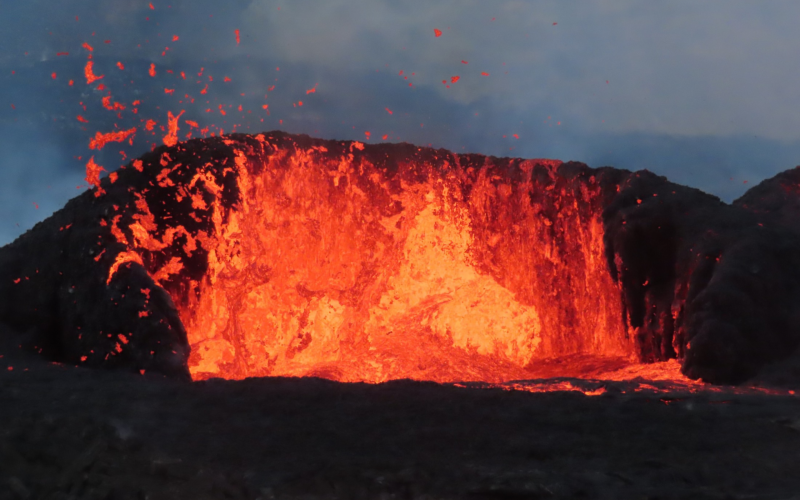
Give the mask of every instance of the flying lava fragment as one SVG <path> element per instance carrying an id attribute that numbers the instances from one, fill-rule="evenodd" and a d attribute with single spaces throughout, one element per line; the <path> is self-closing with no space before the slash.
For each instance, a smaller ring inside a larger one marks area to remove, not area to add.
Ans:
<path id="1" fill-rule="evenodd" d="M 136 128 L 134 127 L 128 130 L 123 130 L 106 133 L 104 134 L 98 131 L 93 139 L 91 139 L 89 146 L 90 149 L 94 149 L 101 150 L 108 142 L 122 142 L 135 134 Z"/>
<path id="2" fill-rule="evenodd" d="M 102 166 L 98 165 L 94 162 L 94 157 L 92 156 L 86 165 L 86 177 L 85 179 L 88 183 L 97 187 L 97 191 L 94 196 L 98 197 L 105 193 L 100 186 L 100 173 L 105 170 Z"/>
<path id="3" fill-rule="evenodd" d="M 87 84 L 91 84 L 96 81 L 104 78 L 104 75 L 96 76 L 93 71 L 93 61 L 89 60 L 84 68 L 84 72 L 87 82 Z"/>
<path id="4" fill-rule="evenodd" d="M 170 147 L 176 145 L 178 141 L 177 135 L 179 126 L 179 120 L 181 116 L 185 111 L 183 109 L 177 116 L 173 115 L 171 111 L 168 111 L 168 131 L 167 135 L 163 137 L 163 142 L 166 146 Z"/>
<path id="5" fill-rule="evenodd" d="M 104 108 L 111 111 L 117 111 L 124 110 L 125 106 L 117 102 L 111 103 L 111 96 L 109 95 L 104 97 L 103 97 L 101 101 Z"/>
<path id="6" fill-rule="evenodd" d="M 149 74 L 151 77 L 155 77 L 156 75 L 155 63 L 151 63 L 149 70 Z"/>
<path id="7" fill-rule="evenodd" d="M 434 29 L 435 38 L 436 37 L 440 37 L 442 35 L 442 31 L 438 29 Z"/>
<path id="8" fill-rule="evenodd" d="M 241 30 L 237 29 L 235 30 L 234 31 L 237 45 L 241 44 L 240 43 L 240 31 Z"/>

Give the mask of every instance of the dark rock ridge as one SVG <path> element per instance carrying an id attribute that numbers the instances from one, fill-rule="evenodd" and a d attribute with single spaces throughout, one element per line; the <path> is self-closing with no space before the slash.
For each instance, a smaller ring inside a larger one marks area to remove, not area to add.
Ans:
<path id="1" fill-rule="evenodd" d="M 248 151 L 246 168 L 252 173 L 264 168 L 261 159 L 277 151 L 317 149 L 330 156 L 352 154 L 354 162 L 369 162 L 390 175 L 404 162 L 424 162 L 439 168 L 447 164 L 470 172 L 487 165 L 497 179 L 514 184 L 521 178 L 524 160 L 465 155 L 404 144 L 366 145 L 354 148 L 352 142 L 318 140 L 307 136 L 270 132 L 268 144 L 254 136 L 235 134 L 221 138 L 197 139 L 169 148 L 161 147 L 119 170 L 117 180 L 102 179 L 102 196 L 94 189 L 71 200 L 64 208 L 0 250 L 0 320 L 19 333 L 22 347 L 36 350 L 49 359 L 89 366 L 153 371 L 187 378 L 189 349 L 186 333 L 172 297 L 189 298 L 189 283 L 202 279 L 208 268 L 208 251 L 195 235 L 212 230 L 214 216 L 225 220 L 242 195 L 237 188 L 237 151 Z M 696 189 L 681 186 L 646 171 L 632 172 L 607 167 L 592 169 L 581 163 L 539 162 L 532 168 L 530 200 L 542 207 L 541 215 L 556 221 L 565 195 L 583 215 L 602 213 L 606 259 L 611 278 L 619 284 L 623 308 L 620 314 L 643 362 L 680 358 L 685 375 L 715 383 L 740 383 L 757 375 L 761 369 L 793 354 L 800 342 L 800 222 L 800 166 L 763 182 L 730 205 Z M 130 246 L 124 243 L 136 241 L 142 262 L 124 261 L 110 279 L 109 269 Z M 156 245 L 139 241 L 130 226 L 137 222 L 158 237 Z M 159 273 L 174 257 L 181 259 L 180 271 Z M 566 320 L 574 321 L 580 311 L 567 311 Z M 143 219 L 141 207 L 145 205 L 153 217 Z M 186 230 L 166 233 L 179 225 Z M 594 193 L 587 203 L 585 192 Z M 204 182 L 206 189 L 193 189 Z"/>

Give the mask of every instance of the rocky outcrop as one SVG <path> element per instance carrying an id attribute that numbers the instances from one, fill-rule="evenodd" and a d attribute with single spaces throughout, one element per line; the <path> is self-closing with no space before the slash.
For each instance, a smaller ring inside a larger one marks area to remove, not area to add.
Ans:
<path id="1" fill-rule="evenodd" d="M 789 355 L 797 347 L 800 336 L 800 251 L 799 227 L 786 212 L 798 203 L 781 183 L 769 180 L 754 188 L 731 206 L 699 191 L 672 184 L 647 172 L 640 172 L 630 176 L 621 187 L 619 196 L 605 209 L 606 249 L 612 274 L 622 285 L 628 321 L 634 329 L 643 359 L 654 360 L 675 357 L 681 358 L 684 373 L 691 377 L 718 383 L 738 383 L 753 377 L 763 365 Z M 757 199 L 775 208 L 772 212 L 761 209 Z M 777 196 L 785 202 L 781 205 L 772 202 Z"/>

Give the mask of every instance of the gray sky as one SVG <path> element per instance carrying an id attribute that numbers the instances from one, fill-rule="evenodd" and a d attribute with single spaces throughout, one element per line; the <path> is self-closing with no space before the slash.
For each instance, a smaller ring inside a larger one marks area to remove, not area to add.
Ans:
<path id="1" fill-rule="evenodd" d="M 324 137 L 374 142 L 403 141 L 502 156 L 545 157 L 582 161 L 594 167 L 608 165 L 635 170 L 647 168 L 680 183 L 697 187 L 730 201 L 756 182 L 800 163 L 800 35 L 795 35 L 800 3 L 790 1 L 750 2 L 726 0 L 652 2 L 615 0 L 593 1 L 226 0 L 153 0 L 104 1 L 0 0 L 0 205 L 0 244 L 6 243 L 85 189 L 84 168 L 89 155 L 110 171 L 137 155 L 159 142 L 168 109 L 211 130 L 255 132 L 278 129 Z M 100 151 L 88 150 L 89 139 L 96 133 L 138 127 L 133 146 L 113 142 Z M 105 77 L 89 86 L 83 74 L 88 53 L 81 44 L 91 44 L 95 73 Z M 104 110 L 100 100 L 109 94 L 127 108 L 118 112 Z M 154 135 L 141 129 L 148 118 L 157 122 Z M 182 120 L 181 137 L 190 130 Z M 156 77 L 147 73 L 155 63 Z"/>

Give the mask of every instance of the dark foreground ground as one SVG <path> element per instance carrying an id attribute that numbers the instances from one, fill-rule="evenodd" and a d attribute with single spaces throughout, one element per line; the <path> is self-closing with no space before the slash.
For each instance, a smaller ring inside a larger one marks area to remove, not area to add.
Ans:
<path id="1" fill-rule="evenodd" d="M 800 397 L 764 395 L 620 393 L 618 384 L 601 396 L 589 397 L 579 393 L 531 393 L 486 389 L 469 389 L 403 381 L 379 385 L 341 384 L 315 379 L 259 379 L 186 383 L 151 377 L 47 364 L 5 348 L 0 363 L 0 499 L 199 499 L 282 498 L 403 499 L 408 498 L 525 499 L 574 498 L 643 499 L 800 499 Z"/>

